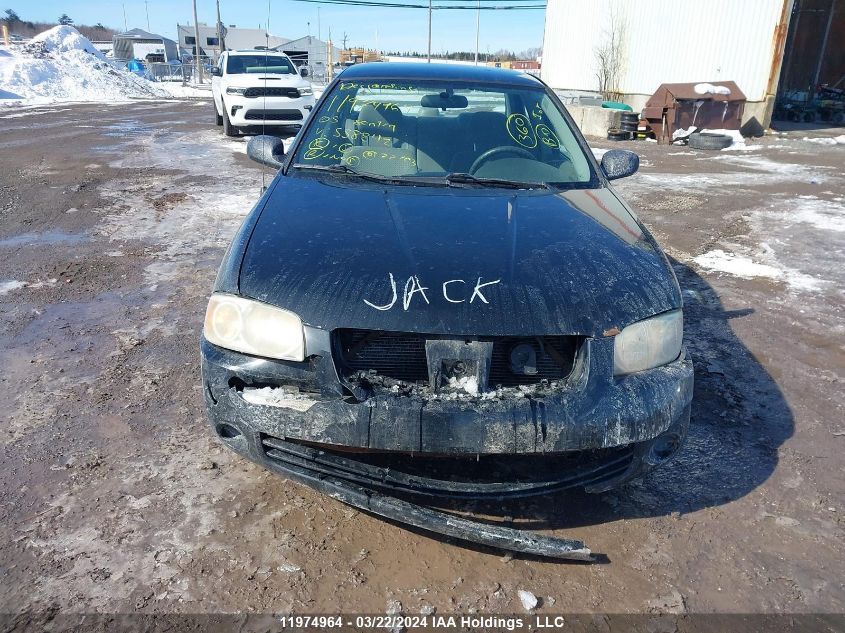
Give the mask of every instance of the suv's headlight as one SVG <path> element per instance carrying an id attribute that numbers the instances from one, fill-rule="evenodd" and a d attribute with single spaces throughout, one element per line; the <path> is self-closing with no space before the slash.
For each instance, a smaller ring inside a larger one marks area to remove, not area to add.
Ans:
<path id="1" fill-rule="evenodd" d="M 680 309 L 653 317 L 627 326 L 614 338 L 614 375 L 622 375 L 654 368 L 673 361 L 680 355 L 683 336 L 683 314 Z"/>
<path id="2" fill-rule="evenodd" d="M 301 96 L 308 96 L 313 95 L 313 91 L 312 87 L 307 87 L 303 88 L 300 88 L 299 91 Z"/>
<path id="3" fill-rule="evenodd" d="M 213 294 L 209 301 L 204 324 L 204 336 L 211 343 L 227 349 L 263 357 L 296 361 L 303 361 L 305 357 L 304 329 L 301 319 L 292 312 L 256 301 L 228 294 Z"/>
<path id="4" fill-rule="evenodd" d="M 226 93 L 228 94 L 243 95 L 246 89 L 247 88 L 229 87 L 226 89 Z"/>

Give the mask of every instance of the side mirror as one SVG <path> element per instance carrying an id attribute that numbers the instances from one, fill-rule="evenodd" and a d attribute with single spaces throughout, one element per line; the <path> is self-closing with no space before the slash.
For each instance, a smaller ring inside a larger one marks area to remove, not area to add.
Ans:
<path id="1" fill-rule="evenodd" d="M 257 135 L 248 141 L 247 150 L 247 154 L 249 158 L 259 163 L 279 169 L 283 163 L 281 161 L 284 155 L 284 149 L 283 140 L 281 137 L 269 135 Z"/>
<path id="2" fill-rule="evenodd" d="M 308 76 L 308 70 L 306 67 L 302 67 L 301 69 L 300 67 L 300 76 L 304 78 Z"/>
<path id="3" fill-rule="evenodd" d="M 222 71 L 219 67 L 215 66 L 213 66 L 210 71 L 212 76 L 222 77 Z"/>
<path id="4" fill-rule="evenodd" d="M 636 153 L 626 150 L 610 150 L 605 152 L 601 159 L 601 166 L 608 180 L 613 180 L 629 176 L 633 174 L 638 170 L 639 164 L 639 158 Z"/>

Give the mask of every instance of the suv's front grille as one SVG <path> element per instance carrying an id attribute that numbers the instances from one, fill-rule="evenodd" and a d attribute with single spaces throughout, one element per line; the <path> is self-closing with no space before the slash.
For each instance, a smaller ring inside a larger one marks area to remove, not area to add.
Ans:
<path id="1" fill-rule="evenodd" d="M 302 115 L 299 110 L 291 109 L 287 109 L 277 110 L 269 109 L 267 110 L 247 110 L 244 116 L 245 120 L 289 121 L 302 121 Z"/>
<path id="2" fill-rule="evenodd" d="M 244 92 L 244 96 L 250 98 L 266 96 L 269 97 L 287 97 L 292 99 L 296 99 L 300 97 L 300 93 L 298 89 L 290 87 L 249 87 Z"/>
<path id="3" fill-rule="evenodd" d="M 408 382 L 427 382 L 429 378 L 425 341 L 445 337 L 413 333 L 355 329 L 340 329 L 335 331 L 336 350 L 335 357 L 338 370 L 343 377 L 359 371 L 372 371 L 381 376 Z M 581 337 L 573 336 L 547 336 L 543 337 L 476 337 L 482 341 L 493 341 L 488 386 L 492 388 L 498 386 L 507 387 L 536 384 L 544 380 L 552 381 L 564 379 L 571 373 L 575 356 Z M 512 371 L 510 357 L 513 347 L 520 344 L 528 344 L 533 348 L 536 356 L 536 374 L 520 374 Z"/>

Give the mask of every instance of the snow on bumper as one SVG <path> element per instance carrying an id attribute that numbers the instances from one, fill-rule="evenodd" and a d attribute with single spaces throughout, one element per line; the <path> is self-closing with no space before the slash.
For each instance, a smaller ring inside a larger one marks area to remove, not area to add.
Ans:
<path id="1" fill-rule="evenodd" d="M 692 362 L 683 353 L 679 359 L 662 367 L 621 378 L 612 377 L 613 339 L 587 339 L 582 352 L 582 362 L 563 388 L 538 396 L 495 399 L 475 398 L 448 399 L 386 394 L 378 394 L 360 402 L 346 396 L 330 357 L 324 355 L 302 363 L 258 359 L 218 348 L 202 340 L 202 360 L 205 398 L 211 423 L 222 437 L 221 428 L 233 428 L 244 439 L 227 443 L 233 449 L 261 462 L 260 435 L 356 448 L 443 454 L 532 454 L 609 448 L 650 441 L 674 427 L 682 441 L 688 425 L 693 386 Z"/>

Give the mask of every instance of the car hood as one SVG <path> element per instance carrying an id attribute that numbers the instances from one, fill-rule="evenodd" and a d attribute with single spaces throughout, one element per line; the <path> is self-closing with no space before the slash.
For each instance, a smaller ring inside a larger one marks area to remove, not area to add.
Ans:
<path id="1" fill-rule="evenodd" d="M 291 87 L 300 88 L 309 86 L 310 84 L 296 74 L 269 74 L 265 75 L 259 74 L 239 74 L 226 76 L 226 83 L 227 87 L 249 87 L 264 86 L 266 82 L 267 87 Z"/>
<path id="2" fill-rule="evenodd" d="M 572 190 L 567 192 L 492 190 L 367 185 L 343 178 L 299 176 L 280 177 L 259 218 L 244 253 L 239 278 L 240 294 L 292 310 L 307 324 L 328 330 L 343 327 L 460 335 L 526 335 L 577 334 L 598 335 L 682 305 L 677 282 L 666 259 L 653 239 L 608 188 Z"/>

